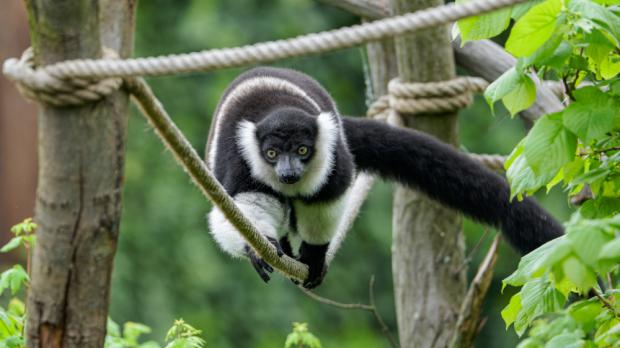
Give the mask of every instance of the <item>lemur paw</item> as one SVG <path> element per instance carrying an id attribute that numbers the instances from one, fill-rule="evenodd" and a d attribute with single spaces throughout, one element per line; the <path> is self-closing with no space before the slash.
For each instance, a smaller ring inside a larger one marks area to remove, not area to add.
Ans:
<path id="1" fill-rule="evenodd" d="M 284 253 L 285 254 L 292 258 L 297 258 L 294 254 L 287 234 L 286 234 L 280 238 L 279 243 Z"/>
<path id="2" fill-rule="evenodd" d="M 274 238 L 267 236 L 268 241 L 273 244 L 276 248 L 277 253 L 278 257 L 282 257 L 285 253 L 285 251 L 279 242 Z"/>
<path id="3" fill-rule="evenodd" d="M 250 247 L 247 244 L 244 248 L 244 252 L 263 281 L 266 283 L 271 279 L 268 273 L 272 273 L 274 268 L 257 255 L 255 251 Z M 282 257 L 285 253 L 279 242 L 275 239 L 267 236 L 266 238 L 276 247 L 278 257 Z"/>
<path id="4" fill-rule="evenodd" d="M 309 266 L 309 275 L 303 283 L 304 288 L 309 289 L 315 288 L 321 284 L 327 272 L 327 267 L 325 263 L 325 257 L 329 244 L 319 245 L 313 245 L 303 242 L 301 243 L 300 250 L 300 255 L 298 259 L 301 262 Z"/>
<path id="5" fill-rule="evenodd" d="M 273 268 L 265 261 L 257 255 L 253 249 L 246 245 L 244 251 L 246 255 L 250 261 L 252 265 L 258 274 L 265 283 L 268 283 L 270 279 L 269 273 L 273 273 Z"/>

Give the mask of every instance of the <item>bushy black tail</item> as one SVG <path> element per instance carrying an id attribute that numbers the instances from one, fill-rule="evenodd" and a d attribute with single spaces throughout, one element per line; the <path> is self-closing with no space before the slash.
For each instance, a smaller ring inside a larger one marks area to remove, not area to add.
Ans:
<path id="1" fill-rule="evenodd" d="M 428 135 L 415 131 L 390 126 L 384 123 L 367 119 L 343 118 L 345 133 L 358 170 L 367 171 L 418 189 L 440 202 L 484 223 L 500 228 L 510 243 L 522 253 L 526 253 L 563 234 L 563 228 L 557 221 L 531 199 L 526 198 L 522 201 L 510 200 L 510 190 L 506 181 L 500 176 L 485 168 L 464 154 Z"/>

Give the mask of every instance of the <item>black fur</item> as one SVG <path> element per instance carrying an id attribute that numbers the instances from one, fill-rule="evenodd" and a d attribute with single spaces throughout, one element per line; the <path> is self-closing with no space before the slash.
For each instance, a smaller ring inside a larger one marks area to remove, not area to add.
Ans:
<path id="1" fill-rule="evenodd" d="M 344 126 L 349 147 L 355 158 L 355 163 L 358 169 L 376 173 L 385 178 L 394 180 L 422 191 L 431 197 L 446 205 L 459 210 L 478 221 L 501 228 L 509 242 L 522 253 L 526 253 L 563 234 L 563 228 L 558 222 L 532 200 L 527 198 L 520 202 L 516 200 L 510 201 L 510 188 L 504 179 L 453 148 L 428 135 L 416 131 L 393 127 L 383 123 L 366 119 L 344 118 Z"/>
<path id="2" fill-rule="evenodd" d="M 341 118 L 329 94 L 313 78 L 292 70 L 268 68 L 257 68 L 240 75 L 225 92 L 216 112 L 217 115 L 232 89 L 247 79 L 264 76 L 284 79 L 298 86 L 317 104 L 318 108 L 302 98 L 285 92 L 275 93 L 268 88 L 256 88 L 242 98 L 236 98 L 225 115 L 220 115 L 222 124 L 217 144 L 211 144 L 212 133 L 207 147 L 215 146 L 216 154 L 213 169 L 217 178 L 231 196 L 244 192 L 259 192 L 273 195 L 289 207 L 291 231 L 295 233 L 298 221 L 290 200 L 299 199 L 309 204 L 327 202 L 341 196 L 352 183 L 354 170 L 371 172 L 420 190 L 442 203 L 459 210 L 475 219 L 501 229 L 510 243 L 523 253 L 529 252 L 544 243 L 563 234 L 562 226 L 528 197 L 521 202 L 509 200 L 510 190 L 505 180 L 451 147 L 430 136 L 414 131 L 394 127 L 370 119 Z M 241 120 L 248 120 L 257 124 L 258 138 L 272 137 L 275 144 L 287 148 L 287 139 L 299 142 L 316 136 L 316 127 L 309 126 L 321 112 L 329 112 L 338 117 L 345 137 L 340 137 L 336 144 L 334 165 L 325 184 L 311 197 L 288 197 L 253 178 L 249 166 L 242 157 L 236 139 L 237 128 Z M 310 266 L 310 276 L 303 285 L 310 288 L 320 284 L 325 273 L 324 264 L 327 245 L 312 245 L 302 241 L 299 260 Z M 287 238 L 283 249 L 286 254 L 292 254 Z M 260 260 L 252 259 L 254 266 L 261 265 Z"/>

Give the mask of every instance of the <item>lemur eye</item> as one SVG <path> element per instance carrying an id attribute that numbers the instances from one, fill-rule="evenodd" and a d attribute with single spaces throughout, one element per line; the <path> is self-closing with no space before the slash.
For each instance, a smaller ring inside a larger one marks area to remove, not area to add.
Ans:
<path id="1" fill-rule="evenodd" d="M 268 149 L 266 152 L 267 157 L 271 159 L 274 159 L 277 155 L 277 154 L 276 150 L 272 149 Z"/>
<path id="2" fill-rule="evenodd" d="M 308 148 L 306 146 L 302 146 L 298 148 L 297 153 L 302 156 L 307 154 L 308 152 Z"/>

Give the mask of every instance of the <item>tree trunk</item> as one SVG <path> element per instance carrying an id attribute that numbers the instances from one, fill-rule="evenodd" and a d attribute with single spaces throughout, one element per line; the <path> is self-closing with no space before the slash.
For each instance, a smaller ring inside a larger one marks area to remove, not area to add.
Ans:
<path id="1" fill-rule="evenodd" d="M 58 108 L 42 104 L 38 118 L 39 168 L 35 212 L 35 221 L 39 224 L 37 245 L 34 251 L 32 267 L 32 277 L 28 300 L 27 347 L 103 347 L 110 294 L 110 279 L 118 235 L 120 220 L 128 99 L 126 92 L 119 91 L 101 101 L 80 107 Z M 125 58 L 131 54 L 135 0 L 27 0 L 32 43 L 38 65 L 44 65 L 68 59 L 101 57 L 102 45 L 112 48 Z"/>
<path id="2" fill-rule="evenodd" d="M 466 275 L 464 266 L 464 242 L 461 231 L 462 219 L 456 212 L 433 201 L 422 193 L 411 191 L 403 187 L 396 187 L 394 196 L 392 261 L 396 309 L 401 347 L 446 347 L 450 342 L 457 319 L 461 301 L 464 297 L 466 289 Z M 442 26 L 395 39 L 399 76 L 404 81 L 438 81 L 452 79 L 455 75 L 455 65 L 447 26 Z M 456 145 L 458 141 L 458 122 L 456 113 L 437 115 L 403 115 L 405 125 L 431 134 L 446 142 Z M 392 0 L 393 14 L 400 14 L 442 4 L 442 0 Z"/>

